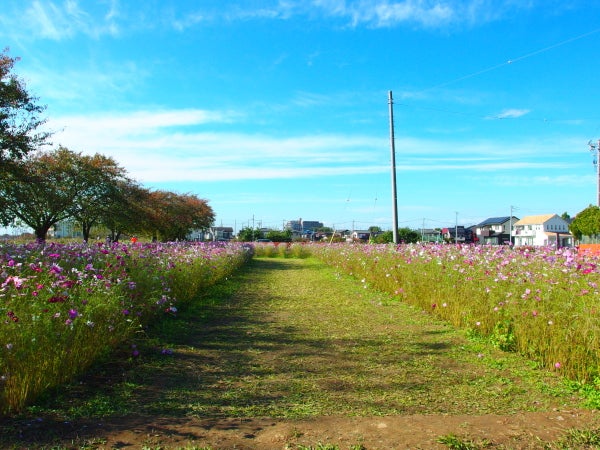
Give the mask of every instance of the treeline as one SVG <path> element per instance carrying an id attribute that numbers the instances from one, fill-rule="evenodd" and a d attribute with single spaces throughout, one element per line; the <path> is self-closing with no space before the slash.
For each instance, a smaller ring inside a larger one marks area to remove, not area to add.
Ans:
<path id="1" fill-rule="evenodd" d="M 46 107 L 38 105 L 38 99 L 28 93 L 24 82 L 13 73 L 13 68 L 18 59 L 10 57 L 6 48 L 0 55 L 0 224 L 6 226 L 17 223 L 33 228 L 37 240 L 45 240 L 48 232 L 59 221 L 70 220 L 80 224 L 84 240 L 88 240 L 93 226 L 104 227 L 110 234 L 110 239 L 117 241 L 123 234 L 146 236 L 163 241 L 185 239 L 191 230 L 208 228 L 214 222 L 214 213 L 207 201 L 192 194 L 179 194 L 167 191 L 146 189 L 127 175 L 127 171 L 112 158 L 98 154 L 91 156 L 62 147 L 48 150 L 50 134 L 40 130 L 46 120 L 42 116 Z"/>

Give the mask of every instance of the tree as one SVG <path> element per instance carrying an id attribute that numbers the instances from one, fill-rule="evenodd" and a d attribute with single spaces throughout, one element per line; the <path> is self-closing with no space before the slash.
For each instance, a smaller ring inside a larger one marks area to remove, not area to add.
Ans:
<path id="1" fill-rule="evenodd" d="M 261 237 L 261 235 L 260 230 L 251 228 L 252 227 L 243 227 L 238 233 L 238 240 L 244 242 L 251 242 Z"/>
<path id="2" fill-rule="evenodd" d="M 98 221 L 110 231 L 109 239 L 114 242 L 118 241 L 123 233 L 133 234 L 142 234 L 148 230 L 151 230 L 150 236 L 153 236 L 154 230 L 147 224 L 151 221 L 150 204 L 151 194 L 149 190 L 140 186 L 132 180 L 122 180 L 117 182 L 116 190 L 112 199 L 104 210 L 103 214 Z"/>
<path id="3" fill-rule="evenodd" d="M 146 207 L 148 213 L 146 217 L 148 229 L 154 238 L 169 241 L 180 240 L 184 240 L 193 229 L 207 229 L 213 224 L 215 216 L 213 211 L 206 201 L 191 194 L 177 194 L 172 192 L 159 190 L 150 193 Z"/>
<path id="4" fill-rule="evenodd" d="M 73 216 L 78 199 L 86 192 L 89 182 L 86 178 L 82 156 L 63 147 L 57 149 L 50 152 L 38 152 L 28 157 L 15 166 L 16 170 L 8 173 L 0 181 L 0 202 L 4 207 L 0 212 L 0 222 L 7 226 L 15 217 L 33 229 L 38 240 L 45 241 L 48 230 L 55 224 L 60 221 Z"/>
<path id="5" fill-rule="evenodd" d="M 569 230 L 578 241 L 584 236 L 594 236 L 600 234 L 600 207 L 591 205 L 579 213 L 578 213 L 569 226 Z"/>
<path id="6" fill-rule="evenodd" d="M 40 117 L 45 110 L 45 106 L 36 105 L 38 99 L 27 92 L 24 82 L 11 72 L 15 64 L 19 59 L 8 56 L 8 48 L 0 53 L 0 177 L 4 176 L 5 172 L 13 170 L 15 162 L 19 161 L 42 146 L 47 143 L 50 133 L 37 131 L 46 121 Z"/>
<path id="7" fill-rule="evenodd" d="M 287 229 L 283 231 L 272 230 L 268 231 L 265 238 L 269 239 L 274 242 L 291 242 L 292 240 L 292 231 L 291 229 Z"/>
<path id="8" fill-rule="evenodd" d="M 125 169 L 121 167 L 111 158 L 98 154 L 91 156 L 81 156 L 80 175 L 84 177 L 86 181 L 78 195 L 73 211 L 73 217 L 81 224 L 84 241 L 88 242 L 91 228 L 102 221 L 102 219 L 108 216 L 108 212 L 114 213 L 113 205 L 123 206 L 120 188 L 128 183 Z"/>
<path id="9" fill-rule="evenodd" d="M 409 228 L 406 227 L 398 229 L 398 236 L 399 242 L 404 243 L 417 243 L 420 239 L 420 234 Z M 378 243 L 393 243 L 393 235 L 392 231 L 386 231 L 374 237 L 373 242 Z"/>
<path id="10" fill-rule="evenodd" d="M 334 231 L 334 229 L 330 227 L 322 226 L 324 227 L 319 227 L 315 228 L 314 232 L 329 233 L 333 233 Z"/>

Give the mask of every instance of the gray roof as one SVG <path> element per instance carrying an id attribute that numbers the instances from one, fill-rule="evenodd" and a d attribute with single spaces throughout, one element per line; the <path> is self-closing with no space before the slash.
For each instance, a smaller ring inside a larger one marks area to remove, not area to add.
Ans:
<path id="1" fill-rule="evenodd" d="M 497 217 L 489 218 L 485 220 L 477 225 L 478 227 L 482 227 L 487 225 L 491 225 L 502 224 L 510 220 L 510 216 L 504 216 L 500 217 Z M 518 218 L 514 217 L 514 219 L 519 220 Z"/>

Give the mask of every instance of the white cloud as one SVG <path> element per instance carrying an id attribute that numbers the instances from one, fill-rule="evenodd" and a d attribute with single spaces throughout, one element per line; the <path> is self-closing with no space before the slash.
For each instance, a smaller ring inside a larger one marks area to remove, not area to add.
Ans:
<path id="1" fill-rule="evenodd" d="M 136 179 L 146 182 L 194 180 L 226 180 L 307 177 L 339 174 L 378 173 L 384 170 L 385 158 L 366 158 L 376 148 L 386 148 L 387 140 L 365 136 L 326 135 L 281 137 L 235 132 L 202 131 L 210 124 L 226 124 L 238 118 L 238 113 L 227 111 L 184 110 L 165 110 L 161 111 L 140 111 L 129 114 L 60 117 L 51 120 L 47 125 L 52 129 L 63 129 L 52 137 L 55 144 L 65 146 L 72 150 L 87 153 L 100 153 L 112 157 Z"/>
<path id="2" fill-rule="evenodd" d="M 496 115 L 491 117 L 491 118 L 496 119 L 505 119 L 518 118 L 523 116 L 529 113 L 531 111 L 527 109 L 507 109 Z"/>
<path id="3" fill-rule="evenodd" d="M 34 0 L 27 3 L 23 0 L 17 3 L 13 2 L 12 10 L 7 4 L 3 12 L 8 19 L 2 18 L 3 32 L 19 39 L 39 38 L 57 41 L 73 38 L 80 34 L 86 35 L 95 38 L 105 35 L 117 35 L 120 30 L 117 20 L 121 15 L 116 0 L 95 4 L 91 2 L 83 3 L 77 0 L 49 1 Z M 91 10 L 98 7 L 100 11 Z"/>
<path id="4" fill-rule="evenodd" d="M 6 8 L 6 17 L 0 17 L 0 22 L 5 28 L 4 33 L 23 38 L 39 38 L 55 40 L 71 39 L 81 34 L 96 38 L 106 35 L 117 36 L 124 30 L 152 29 L 163 24 L 181 32 L 203 24 L 217 21 L 288 20 L 299 17 L 315 20 L 341 20 L 346 26 L 392 27 L 404 24 L 416 24 L 426 28 L 434 28 L 463 23 L 478 24 L 496 20 L 515 10 L 533 7 L 529 2 L 516 2 L 509 0 L 314 0 L 272 0 L 261 3 L 252 2 L 228 3 L 212 7 L 204 5 L 187 8 L 183 2 L 174 2 L 170 5 L 142 2 L 141 6 L 115 0 L 100 2 L 85 2 L 81 0 L 56 0 L 52 1 L 32 0 L 13 0 L 13 9 Z"/>
<path id="5" fill-rule="evenodd" d="M 99 153 L 112 157 L 136 179 L 144 183 L 176 181 L 202 181 L 320 177 L 339 175 L 385 174 L 389 173 L 389 143 L 386 138 L 378 136 L 343 134 L 291 135 L 269 135 L 227 130 L 227 125 L 235 123 L 242 116 L 234 111 L 186 110 L 138 111 L 126 114 L 87 116 L 68 116 L 52 119 L 48 124 L 51 129 L 63 129 L 53 137 L 53 142 L 88 154 Z M 571 169 L 579 163 L 575 160 L 563 161 L 561 149 L 569 142 L 554 139 L 550 142 L 519 142 L 508 146 L 500 141 L 456 142 L 428 140 L 416 138 L 403 138 L 396 141 L 398 172 L 511 172 L 525 170 Z M 542 162 L 538 158 L 542 150 L 547 157 Z M 220 129 L 225 127 L 224 131 L 215 131 L 214 124 Z"/>
<path id="6" fill-rule="evenodd" d="M 197 109 L 183 109 L 179 110 L 137 111 L 128 114 L 122 113 L 79 116 L 68 116 L 53 120 L 55 124 L 63 123 L 70 128 L 78 129 L 85 133 L 101 131 L 108 132 L 116 136 L 125 137 L 131 134 L 137 135 L 150 132 L 158 132 L 161 128 L 174 127 L 181 127 L 211 123 L 229 123 L 240 115 L 236 113 L 225 111 L 213 111 Z"/>
<path id="7" fill-rule="evenodd" d="M 491 185 L 506 187 L 520 187 L 543 186 L 551 188 L 561 187 L 570 188 L 577 186 L 593 186 L 596 181 L 595 175 L 574 175 L 538 176 L 530 177 L 515 175 L 497 175 L 488 180 Z"/>
<path id="8" fill-rule="evenodd" d="M 103 64 L 96 62 L 85 66 L 83 62 L 79 67 L 66 69 L 61 71 L 52 70 L 45 66 L 45 62 L 38 62 L 27 70 L 21 73 L 26 82 L 29 89 L 45 103 L 56 105 L 66 104 L 70 106 L 75 105 L 88 109 L 102 107 L 120 101 L 123 92 L 130 92 L 145 81 L 149 74 L 146 68 L 141 68 L 135 62 L 124 62 L 117 64 L 109 62 Z M 93 67 L 94 64 L 101 67 Z"/>
<path id="9" fill-rule="evenodd" d="M 379 26 L 387 26 L 394 25 L 400 22 L 413 21 L 420 23 L 427 26 L 435 26 L 441 24 L 450 22 L 454 19 L 455 13 L 454 9 L 448 5 L 436 2 L 430 5 L 425 2 L 419 1 L 407 1 L 398 3 L 391 3 L 383 2 L 377 5 L 374 10 L 376 23 Z"/>
<path id="10" fill-rule="evenodd" d="M 325 17 L 336 17 L 347 19 L 354 26 L 364 25 L 378 27 L 390 27 L 405 23 L 416 23 L 426 27 L 438 27 L 458 23 L 479 24 L 499 19 L 512 10 L 532 7 L 528 2 L 515 2 L 511 0 L 472 0 L 468 1 L 458 0 L 404 0 L 400 1 L 386 0 L 313 0 L 313 7 L 320 11 Z"/>

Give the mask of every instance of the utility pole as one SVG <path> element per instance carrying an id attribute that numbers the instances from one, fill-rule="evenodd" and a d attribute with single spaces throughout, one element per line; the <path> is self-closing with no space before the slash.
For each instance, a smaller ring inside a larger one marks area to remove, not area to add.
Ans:
<path id="1" fill-rule="evenodd" d="M 392 92 L 390 89 L 389 94 L 389 101 L 388 99 L 389 109 L 390 145 L 391 153 L 391 178 L 392 186 L 393 218 L 392 230 L 393 234 L 393 244 L 399 244 L 398 231 L 398 222 L 397 199 L 396 174 L 395 147 L 394 129 L 393 106 L 393 99 Z"/>
<path id="2" fill-rule="evenodd" d="M 457 234 L 458 226 L 458 212 L 455 212 L 455 236 L 454 243 L 457 244 L 458 242 L 458 232 Z"/>
<path id="3" fill-rule="evenodd" d="M 512 245 L 512 223 L 513 211 L 515 207 L 511 205 L 510 208 L 509 228 L 509 245 L 513 246 Z"/>
<path id="4" fill-rule="evenodd" d="M 597 176 L 597 201 L 596 205 L 600 207 L 600 138 L 597 144 L 592 143 L 592 141 L 589 141 L 588 144 L 590 147 L 590 152 L 592 152 L 594 157 L 594 164 L 596 168 Z"/>

